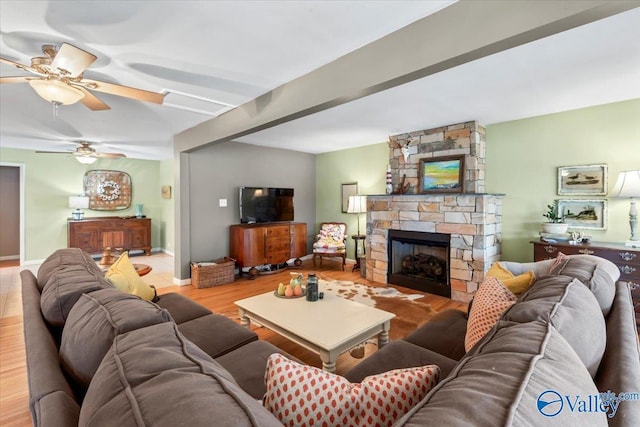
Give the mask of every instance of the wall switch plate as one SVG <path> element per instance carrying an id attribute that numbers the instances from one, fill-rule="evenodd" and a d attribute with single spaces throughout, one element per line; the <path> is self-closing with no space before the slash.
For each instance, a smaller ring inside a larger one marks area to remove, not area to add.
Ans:
<path id="1" fill-rule="evenodd" d="M 227 207 L 227 199 L 219 199 L 219 207 Z"/>

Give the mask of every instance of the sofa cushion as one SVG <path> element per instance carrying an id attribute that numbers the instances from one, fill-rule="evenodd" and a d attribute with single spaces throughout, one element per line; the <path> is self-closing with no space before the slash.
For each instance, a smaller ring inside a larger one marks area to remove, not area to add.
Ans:
<path id="1" fill-rule="evenodd" d="M 167 311 L 151 303 L 129 294 L 124 293 L 116 289 L 104 289 L 82 295 L 69 313 L 62 335 L 60 350 L 60 362 L 64 370 L 83 391 L 87 388 L 102 359 L 111 346 L 116 335 L 124 333 L 147 326 L 159 323 L 172 321 L 171 317 Z"/>
<path id="2" fill-rule="evenodd" d="M 162 295 L 159 295 L 155 303 L 159 306 L 168 310 L 175 322 L 179 324 L 204 316 L 208 315 L 212 313 L 208 308 L 178 293 L 173 292 Z"/>
<path id="3" fill-rule="evenodd" d="M 42 291 L 41 300 L 41 304 L 42 314 L 49 323 L 54 326 L 63 326 L 71 309 L 83 293 L 88 293 L 96 290 L 114 287 L 105 279 L 100 271 L 95 272 L 83 265 L 70 265 L 52 272 Z"/>
<path id="4" fill-rule="evenodd" d="M 209 314 L 180 324 L 179 323 L 178 328 L 188 339 L 213 358 L 219 357 L 248 343 L 258 339 L 257 334 L 249 329 L 220 314 Z"/>
<path id="5" fill-rule="evenodd" d="M 90 255 L 78 248 L 64 248 L 57 250 L 46 259 L 40 266 L 37 273 L 37 278 L 38 288 L 41 292 L 51 276 L 56 271 L 71 266 L 84 266 L 86 270 L 98 275 L 102 274 L 100 269 Z"/>
<path id="6" fill-rule="evenodd" d="M 374 352 L 345 373 L 343 375 L 347 380 L 353 383 L 358 383 L 368 376 L 379 374 L 395 369 L 408 368 L 429 365 L 437 365 L 440 369 L 440 378 L 445 378 L 458 362 L 440 354 L 403 340 L 392 341 L 380 349 Z"/>
<path id="7" fill-rule="evenodd" d="M 404 338 L 404 340 L 452 359 L 459 361 L 466 352 L 464 346 L 465 337 L 468 319 L 467 314 L 459 310 L 451 309 L 447 309 L 435 315 L 426 323 Z"/>
<path id="8" fill-rule="evenodd" d="M 586 398 L 599 393 L 586 369 L 570 346 L 550 323 L 538 321 L 523 323 L 500 321 L 468 355 L 464 357 L 448 377 L 441 381 L 423 401 L 398 422 L 398 426 L 488 426 L 560 425 L 564 427 L 575 426 L 607 426 L 607 416 L 601 412 L 580 412 L 576 406 L 572 410 L 566 399 L 574 403 L 576 395 Z M 553 405 L 544 406 L 545 396 L 548 402 L 555 394 L 551 393 L 545 394 L 547 390 L 556 392 L 563 400 Z"/>
<path id="9" fill-rule="evenodd" d="M 139 276 L 129 258 L 128 252 L 124 252 L 119 257 L 109 268 L 104 276 L 117 288 L 122 291 L 139 297 L 148 301 L 152 301 L 155 296 L 155 290 L 149 285 Z"/>
<path id="10" fill-rule="evenodd" d="M 496 278 L 488 277 L 480 286 L 474 297 L 473 303 L 470 309 L 468 323 L 465 338 L 465 350 L 468 351 L 491 329 L 505 311 L 514 304 L 517 298 L 512 292 L 508 289 Z"/>
<path id="11" fill-rule="evenodd" d="M 552 267 L 549 273 L 551 275 L 561 275 L 573 277 L 578 279 L 589 288 L 596 298 L 604 316 L 606 317 L 610 311 L 615 293 L 615 282 L 619 276 L 619 272 L 611 262 L 605 259 L 591 256 L 567 256 L 563 261 Z M 615 269 L 612 273 L 611 265 Z M 617 276 L 611 276 L 617 272 Z"/>
<path id="12" fill-rule="evenodd" d="M 568 342 L 580 358 L 592 377 L 595 376 L 603 356 L 607 342 L 605 322 L 596 299 L 589 289 L 577 279 L 565 276 L 553 276 L 542 278 L 504 315 L 502 319 L 522 323 L 537 320 L 551 322 L 555 328 Z"/>
<path id="13" fill-rule="evenodd" d="M 174 323 L 168 322 L 150 326 L 119 335 L 114 340 L 112 346 L 103 359 L 90 385 L 81 408 L 79 426 L 98 425 L 110 425 L 122 427 L 147 425 L 156 427 L 185 425 L 190 427 L 209 426 L 281 426 L 279 422 L 253 398 L 241 390 L 227 371 L 182 335 Z"/>
<path id="14" fill-rule="evenodd" d="M 229 372 L 240 387 L 250 395 L 256 399 L 262 399 L 266 391 L 266 387 L 264 379 L 264 374 L 266 370 L 268 357 L 275 353 L 284 354 L 288 359 L 296 360 L 292 357 L 265 340 L 255 340 L 235 350 L 215 359 L 219 363 Z"/>
<path id="15" fill-rule="evenodd" d="M 269 357 L 265 379 L 267 390 L 263 404 L 284 424 L 290 426 L 312 425 L 345 426 L 389 426 L 423 398 L 439 379 L 439 368 L 435 365 L 395 370 L 365 378 L 361 383 L 353 384 L 342 377 L 319 369 L 294 362 L 279 354 L 274 354 Z"/>

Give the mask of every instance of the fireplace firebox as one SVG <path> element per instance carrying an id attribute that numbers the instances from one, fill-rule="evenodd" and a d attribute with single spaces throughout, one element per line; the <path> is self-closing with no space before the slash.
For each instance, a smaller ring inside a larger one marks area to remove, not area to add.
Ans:
<path id="1" fill-rule="evenodd" d="M 388 230 L 388 283 L 443 296 L 451 297 L 451 290 L 449 276 L 450 234 L 397 230 Z"/>

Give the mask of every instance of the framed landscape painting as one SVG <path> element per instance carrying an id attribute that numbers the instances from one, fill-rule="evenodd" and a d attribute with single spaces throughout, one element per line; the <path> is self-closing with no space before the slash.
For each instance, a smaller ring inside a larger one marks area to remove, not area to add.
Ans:
<path id="1" fill-rule="evenodd" d="M 574 166 L 558 167 L 558 195 L 607 195 L 607 164 L 598 164 L 596 165 Z"/>
<path id="2" fill-rule="evenodd" d="M 460 193 L 464 192 L 464 155 L 459 156 L 446 156 L 420 159 L 419 172 L 419 193 L 425 194 L 434 193 Z"/>
<path id="3" fill-rule="evenodd" d="M 607 226 L 607 199 L 590 200 L 566 199 L 558 201 L 558 213 L 564 217 L 564 222 L 568 224 L 570 228 L 580 228 L 600 230 L 605 230 Z"/>

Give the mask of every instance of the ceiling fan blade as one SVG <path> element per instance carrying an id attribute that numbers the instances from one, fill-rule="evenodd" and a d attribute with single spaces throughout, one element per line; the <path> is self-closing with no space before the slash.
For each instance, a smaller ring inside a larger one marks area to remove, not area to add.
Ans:
<path id="1" fill-rule="evenodd" d="M 16 77 L 0 77 L 0 84 L 22 83 L 26 83 L 29 80 L 33 79 L 33 77 L 23 76 L 17 77 L 19 76 L 14 76 Z"/>
<path id="2" fill-rule="evenodd" d="M 55 154 L 65 154 L 69 155 L 75 153 L 72 151 L 63 152 L 59 151 L 45 151 L 37 150 L 36 153 L 40 153 Z"/>
<path id="3" fill-rule="evenodd" d="M 13 66 L 17 68 L 32 72 L 37 73 L 36 70 L 35 70 L 30 67 L 5 58 L 0 57 L 0 62 L 9 65 Z"/>
<path id="4" fill-rule="evenodd" d="M 128 157 L 124 154 L 122 153 L 100 153 L 96 152 L 93 156 L 95 157 L 102 158 L 108 158 L 115 159 L 120 158 L 124 158 Z"/>
<path id="5" fill-rule="evenodd" d="M 162 104 L 164 99 L 164 94 L 144 90 L 121 85 L 114 84 L 88 79 L 82 79 L 81 82 L 85 87 L 104 93 L 111 94 L 128 98 L 150 102 L 158 104 Z"/>
<path id="6" fill-rule="evenodd" d="M 94 55 L 81 49 L 64 42 L 56 54 L 51 64 L 52 69 L 64 76 L 75 77 L 79 75 L 91 64 L 98 58 Z"/>
<path id="7" fill-rule="evenodd" d="M 88 108 L 94 111 L 108 110 L 110 107 L 82 86 L 78 85 L 72 85 L 76 88 L 80 90 L 84 93 L 85 97 L 79 101 Z"/>

